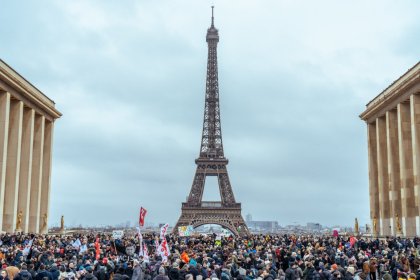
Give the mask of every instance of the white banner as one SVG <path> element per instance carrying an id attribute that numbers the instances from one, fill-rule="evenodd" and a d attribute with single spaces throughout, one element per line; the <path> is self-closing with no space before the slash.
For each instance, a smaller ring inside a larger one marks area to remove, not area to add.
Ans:
<path id="1" fill-rule="evenodd" d="M 168 224 L 164 224 L 166 225 L 162 226 L 160 233 L 160 237 L 161 241 L 163 239 L 165 239 L 165 237 L 167 230 L 169 226 Z"/>
<path id="2" fill-rule="evenodd" d="M 122 230 L 113 230 L 112 235 L 113 238 L 116 239 L 121 239 L 124 235 L 124 231 Z"/>

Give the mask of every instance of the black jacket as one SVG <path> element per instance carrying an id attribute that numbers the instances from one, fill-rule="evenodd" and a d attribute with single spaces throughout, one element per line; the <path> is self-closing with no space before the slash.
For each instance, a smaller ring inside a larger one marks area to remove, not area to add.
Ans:
<path id="1" fill-rule="evenodd" d="M 35 280 L 43 280 L 45 276 L 46 278 L 47 276 L 48 280 L 53 280 L 51 273 L 45 270 L 40 270 L 37 275 L 36 274 Z"/>

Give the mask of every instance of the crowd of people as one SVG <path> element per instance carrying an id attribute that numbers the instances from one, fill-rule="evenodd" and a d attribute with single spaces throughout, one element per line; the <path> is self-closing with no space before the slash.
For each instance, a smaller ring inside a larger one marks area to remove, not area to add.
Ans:
<path id="1" fill-rule="evenodd" d="M 215 234 L 181 237 L 169 234 L 161 239 L 158 234 L 143 234 L 141 239 L 136 235 L 127 235 L 116 240 L 109 234 L 90 234 L 61 235 L 46 235 L 0 234 L 0 259 L 1 269 L 0 280 L 161 280 L 254 280 L 377 280 L 420 280 L 420 239 L 385 238 L 381 239 L 372 239 L 325 236 L 299 235 L 251 235 L 247 237 L 219 236 Z M 169 251 L 164 255 L 158 250 L 164 242 Z"/>

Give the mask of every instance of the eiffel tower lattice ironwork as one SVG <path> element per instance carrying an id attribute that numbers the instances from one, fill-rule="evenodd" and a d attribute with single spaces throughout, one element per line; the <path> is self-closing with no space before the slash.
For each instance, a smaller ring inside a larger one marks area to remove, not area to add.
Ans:
<path id="1" fill-rule="evenodd" d="M 183 226 L 192 225 L 194 228 L 206 224 L 217 224 L 228 229 L 235 235 L 247 235 L 249 232 L 241 213 L 241 204 L 236 202 L 230 182 L 227 170 L 228 159 L 225 158 L 223 149 L 221 127 L 219 97 L 218 72 L 217 61 L 217 44 L 219 40 L 218 30 L 214 26 L 214 15 L 212 6 L 212 17 L 211 26 L 207 31 L 206 40 L 208 44 L 208 55 L 206 85 L 204 118 L 201 145 L 199 157 L 195 161 L 197 166 L 191 189 L 186 202 L 182 204 L 182 213 L 174 229 L 175 233 L 179 226 Z M 202 201 L 205 182 L 207 176 L 217 176 L 221 201 Z"/>

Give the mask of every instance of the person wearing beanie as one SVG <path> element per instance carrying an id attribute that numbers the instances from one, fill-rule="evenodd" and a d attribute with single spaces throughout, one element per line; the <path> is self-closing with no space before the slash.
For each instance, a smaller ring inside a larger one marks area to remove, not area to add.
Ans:
<path id="1" fill-rule="evenodd" d="M 155 280 L 169 280 L 169 278 L 166 274 L 166 271 L 164 266 L 162 264 L 159 269 L 159 274 L 154 278 L 152 279 Z"/>
<path id="2" fill-rule="evenodd" d="M 168 276 L 170 280 L 181 280 L 180 278 L 180 274 L 179 265 L 177 261 L 175 261 L 172 265 L 172 266 L 169 271 Z"/>

